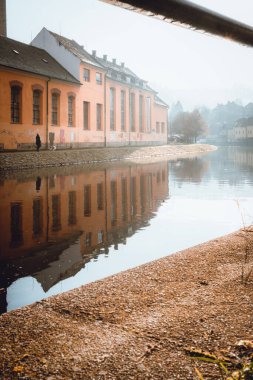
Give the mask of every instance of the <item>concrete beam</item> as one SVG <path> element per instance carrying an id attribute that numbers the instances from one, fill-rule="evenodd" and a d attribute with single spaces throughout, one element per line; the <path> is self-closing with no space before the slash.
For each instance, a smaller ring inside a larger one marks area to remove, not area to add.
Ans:
<path id="1" fill-rule="evenodd" d="M 100 0 L 102 1 L 154 17 L 191 29 L 202 32 L 215 35 L 249 46 L 253 47 L 253 28 L 228 17 L 222 15 L 190 2 L 186 0 L 126 0 L 122 1 L 112 0 Z"/>

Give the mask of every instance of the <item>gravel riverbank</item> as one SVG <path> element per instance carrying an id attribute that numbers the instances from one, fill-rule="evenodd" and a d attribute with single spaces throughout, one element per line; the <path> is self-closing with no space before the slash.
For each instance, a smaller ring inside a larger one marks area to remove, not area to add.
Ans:
<path id="1" fill-rule="evenodd" d="M 0 379 L 123 379 L 127 380 L 132 379 L 197 379 L 193 367 L 197 366 L 203 373 L 205 379 L 220 379 L 219 375 L 212 366 L 192 362 L 185 353 L 185 348 L 191 346 L 206 350 L 217 351 L 232 346 L 240 339 L 252 339 L 253 323 L 253 279 L 251 271 L 253 264 L 253 230 L 247 229 L 212 241 L 90 284 L 66 293 L 52 297 L 24 308 L 11 312 L 0 317 Z"/>
<path id="2" fill-rule="evenodd" d="M 152 158 L 158 160 L 192 155 L 193 154 L 203 153 L 217 149 L 214 146 L 205 144 L 193 144 L 189 145 L 172 145 L 145 147 L 132 147 L 110 148 L 105 148 L 70 150 L 42 151 L 38 152 L 34 151 L 0 153 L 0 173 L 4 171 L 20 170 L 36 168 L 64 166 L 117 161 L 121 160 L 140 161 L 146 160 Z"/>

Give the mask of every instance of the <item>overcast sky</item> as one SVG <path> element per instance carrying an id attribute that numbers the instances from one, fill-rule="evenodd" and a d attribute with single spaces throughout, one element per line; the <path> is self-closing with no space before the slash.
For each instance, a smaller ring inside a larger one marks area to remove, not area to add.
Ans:
<path id="1" fill-rule="evenodd" d="M 77 41 L 89 51 L 96 50 L 98 55 L 107 54 L 109 59 L 116 58 L 118 62 L 123 62 L 138 75 L 149 82 L 169 104 L 181 99 L 186 109 L 199 105 L 213 106 L 218 103 L 236 99 L 241 99 L 244 104 L 253 100 L 253 48 L 247 48 L 235 43 L 220 38 L 204 35 L 104 3 L 97 0 L 26 0 L 7 0 L 7 27 L 8 37 L 24 42 L 29 43 L 44 26 L 50 30 Z M 253 0 L 191 0 L 193 2 L 253 26 Z"/>

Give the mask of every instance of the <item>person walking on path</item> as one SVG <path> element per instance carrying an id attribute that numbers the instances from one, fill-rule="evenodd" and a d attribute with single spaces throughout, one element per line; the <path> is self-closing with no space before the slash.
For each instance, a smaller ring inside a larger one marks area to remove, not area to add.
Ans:
<path id="1" fill-rule="evenodd" d="M 36 142 L 37 150 L 38 152 L 41 146 L 41 140 L 39 134 L 37 134 L 36 137 Z"/>

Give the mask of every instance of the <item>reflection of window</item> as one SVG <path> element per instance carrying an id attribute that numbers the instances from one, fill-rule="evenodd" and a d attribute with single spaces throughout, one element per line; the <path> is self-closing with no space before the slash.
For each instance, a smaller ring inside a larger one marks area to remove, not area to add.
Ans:
<path id="1" fill-rule="evenodd" d="M 88 130 L 89 128 L 89 115 L 90 103 L 85 101 L 83 103 L 83 128 L 84 130 Z"/>
<path id="2" fill-rule="evenodd" d="M 161 133 L 163 133 L 164 135 L 165 131 L 165 123 L 163 122 L 161 122 Z"/>
<path id="3" fill-rule="evenodd" d="M 111 222 L 112 226 L 115 226 L 117 223 L 117 185 L 116 181 L 111 181 Z"/>
<path id="4" fill-rule="evenodd" d="M 160 173 L 158 170 L 156 177 L 157 183 L 160 183 Z"/>
<path id="5" fill-rule="evenodd" d="M 23 239 L 22 220 L 22 204 L 20 203 L 11 203 L 11 246 L 14 247 L 21 245 L 23 243 Z"/>
<path id="6" fill-rule="evenodd" d="M 145 202 L 146 193 L 145 188 L 145 177 L 146 176 L 142 175 L 140 177 L 140 201 L 141 209 L 141 213 L 144 214 L 145 210 L 146 203 Z"/>
<path id="7" fill-rule="evenodd" d="M 131 177 L 131 181 L 130 184 L 131 188 L 130 189 L 131 207 L 131 215 L 134 216 L 135 216 L 137 212 L 137 208 L 136 189 L 136 177 Z"/>
<path id="8" fill-rule="evenodd" d="M 43 231 L 43 210 L 42 199 L 38 198 L 33 200 L 33 233 L 34 237 L 41 235 Z"/>
<path id="9" fill-rule="evenodd" d="M 12 86 L 11 89 L 11 123 L 21 123 L 21 99 L 22 91 L 21 87 L 17 86 Z"/>
<path id="10" fill-rule="evenodd" d="M 104 202 L 103 189 L 103 185 L 104 184 L 101 183 L 97 184 L 97 209 L 99 210 L 103 210 L 104 208 Z"/>
<path id="11" fill-rule="evenodd" d="M 52 195 L 52 230 L 55 231 L 59 231 L 61 228 L 61 206 L 60 195 Z"/>
<path id="12" fill-rule="evenodd" d="M 90 232 L 88 233 L 86 233 L 85 240 L 85 246 L 87 247 L 91 247 L 92 243 L 92 233 Z"/>
<path id="13" fill-rule="evenodd" d="M 55 180 L 54 176 L 50 176 L 49 179 L 49 187 L 50 189 L 55 188 Z"/>
<path id="14" fill-rule="evenodd" d="M 33 93 L 33 124 L 36 125 L 41 124 L 41 91 L 39 90 L 34 90 Z"/>
<path id="15" fill-rule="evenodd" d="M 164 183 L 165 179 L 165 170 L 162 170 L 162 180 Z"/>
<path id="16" fill-rule="evenodd" d="M 68 194 L 68 198 L 69 214 L 68 221 L 69 225 L 75 225 L 76 223 L 76 191 L 70 191 Z"/>
<path id="17" fill-rule="evenodd" d="M 55 93 L 53 93 L 52 96 L 52 116 L 51 114 L 52 120 L 52 125 L 58 125 L 59 119 L 58 121 L 59 115 L 59 94 Z"/>
<path id="18" fill-rule="evenodd" d="M 101 244 L 103 241 L 103 231 L 98 231 L 98 234 L 97 239 L 98 237 L 97 242 L 99 244 Z"/>
<path id="19" fill-rule="evenodd" d="M 97 72 L 96 75 L 96 82 L 98 85 L 102 85 L 102 74 Z"/>
<path id="20" fill-rule="evenodd" d="M 90 70 L 86 69 L 84 69 L 83 74 L 83 78 L 85 82 L 89 82 L 90 80 Z"/>
<path id="21" fill-rule="evenodd" d="M 149 203 L 149 208 L 153 207 L 152 206 L 152 198 L 153 194 L 152 181 L 152 176 L 151 172 L 148 176 L 147 194 L 147 199 Z"/>
<path id="22" fill-rule="evenodd" d="M 102 104 L 97 104 L 96 106 L 97 126 L 97 130 L 102 130 Z"/>
<path id="23" fill-rule="evenodd" d="M 126 178 L 122 178 L 121 181 L 121 189 L 122 207 L 122 220 L 125 221 L 127 220 L 127 180 Z"/>
<path id="24" fill-rule="evenodd" d="M 156 133 L 160 133 L 160 123 L 158 122 L 156 122 Z"/>
<path id="25" fill-rule="evenodd" d="M 110 88 L 110 130 L 115 130 L 115 90 L 114 88 Z"/>
<path id="26" fill-rule="evenodd" d="M 91 185 L 88 185 L 84 186 L 84 216 L 88 217 L 91 216 Z"/>

